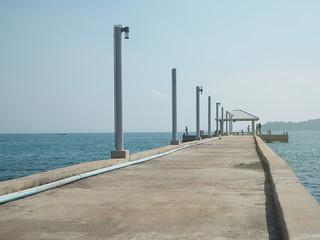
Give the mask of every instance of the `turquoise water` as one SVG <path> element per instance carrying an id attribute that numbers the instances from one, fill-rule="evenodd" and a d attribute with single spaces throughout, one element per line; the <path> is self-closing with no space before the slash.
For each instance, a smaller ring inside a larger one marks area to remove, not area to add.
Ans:
<path id="1" fill-rule="evenodd" d="M 51 134 L 0 134 L 0 181 L 3 181 L 30 175 L 85 162 L 93 161 L 97 160 L 110 159 L 110 151 L 114 149 L 114 137 L 113 133 L 99 133 L 95 134 L 69 134 L 65 135 Z M 169 145 L 171 138 L 171 133 L 124 133 L 125 143 L 125 149 L 130 151 L 130 154 Z"/>
<path id="2" fill-rule="evenodd" d="M 289 133 L 289 143 L 268 143 L 268 146 L 289 165 L 301 182 L 308 190 L 312 194 L 316 200 L 320 203 L 320 131 L 294 131 Z"/>

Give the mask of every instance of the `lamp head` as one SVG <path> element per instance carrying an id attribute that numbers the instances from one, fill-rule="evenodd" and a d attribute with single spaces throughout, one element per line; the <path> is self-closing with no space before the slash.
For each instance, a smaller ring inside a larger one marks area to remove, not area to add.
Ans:
<path id="1" fill-rule="evenodd" d="M 199 91 L 202 95 L 203 94 L 203 90 L 202 85 L 199 89 Z"/>
<path id="2" fill-rule="evenodd" d="M 129 27 L 124 27 L 123 29 L 122 27 L 122 32 L 125 32 L 125 39 L 129 39 Z"/>

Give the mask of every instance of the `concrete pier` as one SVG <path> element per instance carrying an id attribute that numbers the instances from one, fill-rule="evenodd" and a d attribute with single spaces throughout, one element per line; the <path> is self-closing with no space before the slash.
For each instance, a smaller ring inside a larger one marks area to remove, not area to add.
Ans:
<path id="1" fill-rule="evenodd" d="M 0 239 L 281 239 L 281 233 L 285 239 L 317 239 L 320 235 L 320 207 L 308 192 L 303 191 L 303 187 L 283 164 L 277 164 L 283 160 L 275 158 L 263 141 L 250 136 L 227 136 L 220 139 L 213 138 L 199 145 L 191 146 L 162 157 L 146 162 L 92 177 L 22 199 L 0 205 Z M 279 173 L 285 173 L 289 178 L 279 182 Z M 299 195 L 295 194 L 296 187 L 299 191 Z M 139 157 L 146 157 L 142 152 Z"/>
<path id="2" fill-rule="evenodd" d="M 259 136 L 263 141 L 271 143 L 269 142 L 287 142 L 289 141 L 289 137 L 288 132 L 283 132 L 283 134 L 271 134 L 271 129 L 270 131 L 269 129 L 267 134 L 262 134 L 260 135 L 259 133 Z"/>

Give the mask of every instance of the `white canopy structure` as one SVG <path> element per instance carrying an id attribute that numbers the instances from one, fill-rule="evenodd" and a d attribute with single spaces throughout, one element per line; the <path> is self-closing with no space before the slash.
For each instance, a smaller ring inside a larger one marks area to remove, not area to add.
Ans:
<path id="1" fill-rule="evenodd" d="M 232 120 L 233 122 L 240 121 L 251 121 L 252 125 L 252 134 L 255 134 L 255 122 L 259 120 L 259 118 L 249 113 L 242 110 L 234 110 L 231 112 L 232 116 Z"/>
<path id="2" fill-rule="evenodd" d="M 233 122 L 240 121 L 258 121 L 259 119 L 259 118 L 249 113 L 242 110 L 234 110 L 230 113 L 234 116 L 232 116 L 232 120 Z"/>
<path id="3" fill-rule="evenodd" d="M 252 123 L 252 134 L 255 134 L 255 122 L 260 120 L 259 119 L 259 118 L 245 111 L 241 110 L 234 110 L 229 113 L 231 116 L 232 122 L 243 121 L 248 121 Z M 219 117 L 219 118 L 220 123 L 222 119 L 223 122 L 227 121 L 230 121 L 230 117 L 228 120 L 228 117 L 224 114 L 223 118 Z M 231 127 L 229 128 L 232 128 L 232 124 Z M 232 133 L 232 130 L 231 131 Z"/>

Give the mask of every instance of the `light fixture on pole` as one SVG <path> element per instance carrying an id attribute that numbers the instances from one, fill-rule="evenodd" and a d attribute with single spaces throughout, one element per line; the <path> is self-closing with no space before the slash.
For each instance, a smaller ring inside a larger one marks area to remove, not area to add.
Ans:
<path id="1" fill-rule="evenodd" d="M 208 96 L 208 137 L 211 137 L 211 96 Z"/>
<path id="2" fill-rule="evenodd" d="M 200 93 L 203 94 L 203 89 L 201 85 L 201 89 L 199 86 L 196 86 L 196 139 L 194 140 L 199 140 L 201 139 L 200 132 Z"/>
<path id="3" fill-rule="evenodd" d="M 226 111 L 226 135 L 228 135 L 228 128 L 229 122 L 228 121 L 229 113 L 230 112 Z"/>
<path id="4" fill-rule="evenodd" d="M 233 116 L 231 113 L 230 118 L 230 125 L 231 133 L 233 136 Z"/>
<path id="5" fill-rule="evenodd" d="M 221 111 L 221 124 L 220 128 L 221 132 L 221 136 L 225 135 L 224 134 L 224 109 L 222 106 Z"/>
<path id="6" fill-rule="evenodd" d="M 215 136 L 219 136 L 219 107 L 220 103 L 218 102 L 216 102 L 216 132 Z"/>
<path id="7" fill-rule="evenodd" d="M 129 150 L 124 150 L 123 135 L 123 131 L 122 96 L 122 45 L 122 32 L 125 32 L 125 39 L 129 39 L 129 27 L 124 27 L 124 28 L 120 25 L 115 25 L 114 28 L 114 95 L 114 112 L 115 116 L 114 120 L 115 128 L 115 146 L 116 150 L 111 152 L 111 158 L 129 158 Z"/>
<path id="8" fill-rule="evenodd" d="M 177 138 L 177 98 L 176 75 L 176 70 L 174 67 L 172 70 L 172 136 L 171 145 L 179 145 L 180 143 L 180 142 Z"/>

